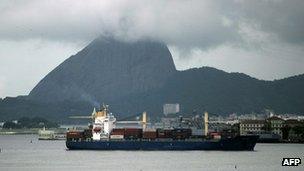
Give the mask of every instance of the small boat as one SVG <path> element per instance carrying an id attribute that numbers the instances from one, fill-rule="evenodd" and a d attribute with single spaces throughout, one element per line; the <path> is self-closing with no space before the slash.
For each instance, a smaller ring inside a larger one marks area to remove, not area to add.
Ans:
<path id="1" fill-rule="evenodd" d="M 43 129 L 38 131 L 38 140 L 65 140 L 66 136 L 65 138 L 65 134 L 58 134 L 54 132 L 56 131 L 50 130 L 46 130 L 45 127 Z"/>

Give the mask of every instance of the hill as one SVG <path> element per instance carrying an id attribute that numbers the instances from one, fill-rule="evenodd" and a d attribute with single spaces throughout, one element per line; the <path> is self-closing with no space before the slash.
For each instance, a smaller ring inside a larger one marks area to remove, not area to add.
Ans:
<path id="1" fill-rule="evenodd" d="M 167 46 L 162 43 L 145 40 L 138 41 L 129 43 L 116 40 L 111 37 L 99 37 L 78 53 L 65 61 L 57 67 L 38 83 L 30 93 L 28 99 L 35 101 L 53 102 L 64 101 L 85 101 L 97 106 L 101 102 L 111 101 L 132 94 L 146 92 L 152 89 L 156 89 L 161 87 L 169 76 L 176 71 L 172 57 Z"/>
<path id="2" fill-rule="evenodd" d="M 304 74 L 279 80 L 269 81 L 260 80 L 241 73 L 228 73 L 211 67 L 194 68 L 183 71 L 176 71 L 169 49 L 164 43 L 147 40 L 141 40 L 133 42 L 125 42 L 116 40 L 111 37 L 99 37 L 82 50 L 66 60 L 47 75 L 35 86 L 28 96 L 18 97 L 8 97 L 0 100 L 0 120 L 40 116 L 53 120 L 65 122 L 69 121 L 68 116 L 73 115 L 85 115 L 90 113 L 93 108 L 104 102 L 110 104 L 110 108 L 116 116 L 123 117 L 147 111 L 154 118 L 161 116 L 163 103 L 181 103 L 181 113 L 190 114 L 194 111 L 201 113 L 206 110 L 212 113 L 223 115 L 234 112 L 241 113 L 261 112 L 265 109 L 271 109 L 278 113 L 291 113 L 304 114 Z"/>

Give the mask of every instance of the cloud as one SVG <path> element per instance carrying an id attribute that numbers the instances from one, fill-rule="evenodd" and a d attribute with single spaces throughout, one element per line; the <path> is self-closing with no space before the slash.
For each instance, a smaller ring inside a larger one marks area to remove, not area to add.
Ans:
<path id="1" fill-rule="evenodd" d="M 304 32 L 302 28 L 304 28 L 304 10 L 303 12 L 304 5 L 304 1 L 300 0 L 263 0 L 261 1 L 242 1 L 237 4 L 236 8 L 241 9 L 238 11 L 240 20 L 247 22 L 254 23 L 259 26 L 262 31 L 273 34 L 278 37 L 281 41 L 289 43 L 302 44 L 304 43 Z"/>
<path id="2" fill-rule="evenodd" d="M 81 1 L 70 1 L 62 0 L 56 1 L 34 0 L 32 1 L 3 1 L 0 10 L 0 22 L 2 26 L 0 29 L 0 39 L 12 39 L 14 40 L 40 38 L 59 41 L 88 41 L 100 34 L 110 33 L 122 39 L 132 40 L 142 38 L 149 38 L 163 41 L 171 45 L 186 49 L 198 48 L 205 49 L 213 48 L 226 44 L 230 44 L 241 45 L 245 42 L 250 42 L 252 37 L 244 35 L 244 27 L 250 27 L 252 32 L 258 32 L 267 35 L 269 40 L 276 39 L 287 43 L 302 44 L 304 40 L 304 34 L 302 30 L 304 23 L 304 2 L 300 0 L 287 1 L 273 0 L 251 1 L 222 1 L 218 0 L 192 1 L 145 1 L 139 0 L 127 1 L 123 0 L 119 1 L 101 1 L 97 0 Z"/>
<path id="3" fill-rule="evenodd" d="M 24 0 L 20 1 L 2 0 L 0 4 L 0 72 L 5 73 L 0 76 L 0 96 L 27 94 L 34 85 L 50 71 L 71 55 L 73 55 L 100 34 L 111 34 L 122 40 L 129 41 L 146 38 L 162 41 L 168 44 L 177 68 L 182 70 L 193 67 L 210 66 L 232 72 L 242 72 L 261 79 L 277 79 L 297 74 L 304 73 L 304 0 L 261 0 L 257 1 L 243 0 L 226 1 L 222 0 L 177 0 L 173 1 L 157 0 L 79 0 L 75 1 L 67 0 Z"/>
<path id="4" fill-rule="evenodd" d="M 5 87 L 6 83 L 5 82 L 5 78 L 2 76 L 0 76 L 0 98 L 4 96 L 5 94 Z"/>
<path id="5" fill-rule="evenodd" d="M 72 54 L 76 53 L 80 49 L 84 46 L 82 45 L 76 45 L 71 43 L 61 42 L 57 42 L 41 40 L 31 39 L 33 40 L 11 41 L 4 41 L 0 40 L 0 97 L 11 96 L 23 95 L 28 94 L 31 89 L 48 73 Z"/>
<path id="6" fill-rule="evenodd" d="M 171 52 L 175 59 L 176 68 L 180 70 L 184 70 L 195 67 L 208 66 L 217 68 L 225 71 L 232 72 L 239 72 L 248 74 L 259 79 L 267 80 L 282 79 L 282 78 L 304 73 L 304 63 L 303 52 L 302 48 L 296 47 L 292 47 L 285 45 L 279 45 L 276 44 L 272 45 L 267 45 L 263 50 L 247 49 L 240 48 L 228 46 L 220 46 L 211 50 L 207 50 L 195 49 L 191 50 L 186 59 L 183 53 L 179 49 L 174 47 L 170 47 Z M 281 50 L 281 46 L 285 47 Z"/>

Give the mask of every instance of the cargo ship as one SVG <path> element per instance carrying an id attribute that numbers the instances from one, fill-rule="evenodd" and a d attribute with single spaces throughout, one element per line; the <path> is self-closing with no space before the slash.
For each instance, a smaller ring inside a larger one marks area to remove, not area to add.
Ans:
<path id="1" fill-rule="evenodd" d="M 171 128 L 163 129 L 165 128 L 152 129 L 146 127 L 147 121 L 146 113 L 144 111 L 142 119 L 139 123 L 142 124 L 142 128 L 116 128 L 116 119 L 110 111 L 109 113 L 108 106 L 104 106 L 98 111 L 94 110 L 91 117 L 93 121 L 89 128 L 82 131 L 72 130 L 68 131 L 66 135 L 66 147 L 70 150 L 214 150 L 237 151 L 253 151 L 259 136 L 253 135 L 239 136 L 241 135 L 220 137 L 221 136 L 208 136 L 208 114 L 205 112 L 205 136 L 194 136 L 190 128 Z"/>

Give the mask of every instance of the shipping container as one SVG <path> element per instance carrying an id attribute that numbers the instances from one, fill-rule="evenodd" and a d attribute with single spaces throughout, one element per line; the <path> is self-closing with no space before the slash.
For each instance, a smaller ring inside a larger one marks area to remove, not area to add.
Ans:
<path id="1" fill-rule="evenodd" d="M 157 137 L 157 132 L 155 131 L 144 131 L 143 134 L 143 139 L 156 139 Z"/>
<path id="2" fill-rule="evenodd" d="M 92 129 L 86 129 L 83 131 L 83 135 L 85 139 L 90 138 L 92 138 L 93 134 L 92 136 Z"/>
<path id="3" fill-rule="evenodd" d="M 173 130 L 172 133 L 172 138 L 175 139 L 186 139 L 190 138 L 192 130 L 191 132 L 191 129 L 181 128 L 177 128 Z"/>
<path id="4" fill-rule="evenodd" d="M 124 135 L 125 139 L 135 139 L 142 138 L 142 129 L 140 128 L 125 128 L 125 130 Z"/>
<path id="5" fill-rule="evenodd" d="M 219 132 L 212 132 L 210 133 L 209 134 L 210 138 L 213 139 L 221 139 L 221 133 Z"/>
<path id="6" fill-rule="evenodd" d="M 124 135 L 110 135 L 110 139 L 124 139 Z"/>
<path id="7" fill-rule="evenodd" d="M 172 138 L 172 131 L 174 130 L 170 129 L 157 129 L 157 138 Z"/>
<path id="8" fill-rule="evenodd" d="M 125 131 L 125 128 L 114 128 L 111 133 L 111 135 L 124 135 Z"/>
<path id="9" fill-rule="evenodd" d="M 181 128 L 176 128 L 178 129 L 174 129 L 172 132 L 172 138 L 175 139 L 186 139 L 190 138 L 191 134 L 192 134 L 192 130 L 191 129 Z"/>
<path id="10" fill-rule="evenodd" d="M 67 139 L 80 139 L 84 138 L 83 133 L 84 132 L 76 131 L 68 131 L 66 134 Z"/>

